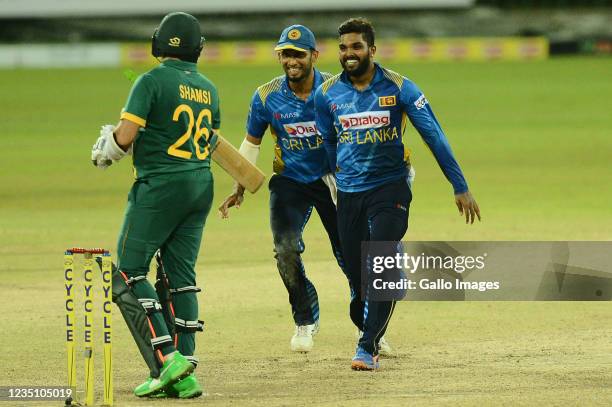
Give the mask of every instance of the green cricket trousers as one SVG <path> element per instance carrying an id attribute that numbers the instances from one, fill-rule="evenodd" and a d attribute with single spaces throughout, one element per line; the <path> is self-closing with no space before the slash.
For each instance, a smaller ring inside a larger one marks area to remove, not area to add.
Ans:
<path id="1" fill-rule="evenodd" d="M 198 322 L 198 308 L 195 266 L 201 242 L 205 222 L 211 208 L 213 197 L 213 178 L 209 168 L 203 168 L 199 170 L 165 174 L 135 181 L 128 195 L 128 203 L 118 242 L 117 255 L 118 269 L 126 275 L 134 293 L 146 310 L 152 325 L 152 347 L 165 355 L 177 349 L 197 366 L 197 359 L 193 356 L 195 348 L 195 327 Z M 161 252 L 161 257 L 169 282 L 177 331 L 177 338 L 171 338 L 161 310 L 158 296 L 155 289 L 146 278 L 152 259 L 159 248 Z"/>

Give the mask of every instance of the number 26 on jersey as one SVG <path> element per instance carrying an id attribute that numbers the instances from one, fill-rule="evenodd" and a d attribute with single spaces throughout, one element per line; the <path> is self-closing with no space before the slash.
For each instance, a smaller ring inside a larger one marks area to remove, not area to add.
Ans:
<path id="1" fill-rule="evenodd" d="M 191 159 L 193 154 L 191 151 L 182 150 L 179 148 L 191 139 L 195 147 L 195 152 L 198 159 L 203 160 L 207 158 L 209 154 L 209 146 L 207 145 L 202 152 L 199 141 L 203 136 L 207 142 L 210 137 L 210 132 L 208 127 L 202 125 L 202 121 L 206 118 L 210 127 L 212 120 L 212 113 L 210 109 L 202 109 L 198 115 L 197 120 L 194 117 L 194 113 L 191 107 L 186 104 L 181 104 L 174 110 L 173 117 L 173 121 L 177 122 L 182 113 L 187 114 L 189 120 L 186 132 L 171 145 L 167 151 L 169 155 L 186 159 Z"/>

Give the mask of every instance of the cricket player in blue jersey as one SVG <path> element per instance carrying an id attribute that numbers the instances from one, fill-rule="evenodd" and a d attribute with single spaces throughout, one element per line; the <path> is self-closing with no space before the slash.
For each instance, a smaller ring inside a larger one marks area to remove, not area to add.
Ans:
<path id="1" fill-rule="evenodd" d="M 338 227 L 347 273 L 353 293 L 350 306 L 351 320 L 363 332 L 350 366 L 355 370 L 374 370 L 378 368 L 379 342 L 387 327 L 395 306 L 395 301 L 368 301 L 367 291 L 363 293 L 361 277 L 361 241 L 400 241 L 407 230 L 410 203 L 412 199 L 411 187 L 408 181 L 409 171 L 409 153 L 402 140 L 407 118 L 412 123 L 433 154 L 444 174 L 453 187 L 456 204 L 461 214 L 465 215 L 466 223 L 473 223 L 476 217 L 480 220 L 479 207 L 469 191 L 467 184 L 445 136 L 425 96 L 412 81 L 375 63 L 374 28 L 365 18 L 348 19 L 339 28 L 339 58 L 344 72 L 329 79 L 320 86 L 315 95 L 316 125 L 323 138 L 331 167 L 335 169 L 338 193 Z"/>
<path id="2" fill-rule="evenodd" d="M 329 237 L 333 252 L 341 268 L 343 267 L 338 233 L 335 200 L 335 180 L 331 173 L 322 138 L 315 127 L 314 90 L 332 75 L 320 72 L 314 68 L 318 55 L 314 34 L 306 27 L 301 25 L 292 25 L 283 31 L 275 49 L 285 75 L 279 76 L 257 88 L 253 96 L 247 121 L 246 136 L 239 150 L 250 162 L 256 163 L 262 138 L 269 126 L 275 145 L 275 154 L 273 164 L 274 174 L 269 182 L 270 196 L 270 219 L 278 270 L 288 292 L 294 321 L 296 326 L 290 343 L 292 351 L 307 352 L 313 348 L 313 337 L 319 330 L 319 308 L 317 292 L 311 281 L 307 278 L 301 256 L 305 249 L 302 234 L 314 207 L 316 209 Z M 233 192 L 219 208 L 222 216 L 227 217 L 229 208 L 233 206 L 239 207 L 243 200 L 244 187 L 236 185 Z"/>

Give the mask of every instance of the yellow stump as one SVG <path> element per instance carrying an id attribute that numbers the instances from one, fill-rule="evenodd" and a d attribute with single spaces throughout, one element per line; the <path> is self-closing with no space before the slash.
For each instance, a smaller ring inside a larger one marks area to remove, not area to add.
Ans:
<path id="1" fill-rule="evenodd" d="M 112 360 L 112 258 L 109 252 L 102 256 L 102 279 L 103 305 L 102 309 L 103 313 L 103 332 L 104 354 L 104 405 L 113 406 L 113 383 Z"/>
<path id="2" fill-rule="evenodd" d="M 84 284 L 84 300 L 83 304 L 84 308 L 84 343 L 85 349 L 84 353 L 85 361 L 85 405 L 94 405 L 94 369 L 93 346 L 94 325 L 93 324 L 93 272 L 92 268 L 93 262 L 91 253 L 84 253 L 85 259 L 83 264 Z"/>
<path id="3" fill-rule="evenodd" d="M 74 257 L 72 253 L 66 252 L 64 256 L 65 297 L 65 307 L 66 339 L 68 387 L 75 391 L 76 385 L 76 352 L 74 336 L 75 332 L 75 303 L 74 296 L 75 284 L 73 276 L 74 276 Z"/>

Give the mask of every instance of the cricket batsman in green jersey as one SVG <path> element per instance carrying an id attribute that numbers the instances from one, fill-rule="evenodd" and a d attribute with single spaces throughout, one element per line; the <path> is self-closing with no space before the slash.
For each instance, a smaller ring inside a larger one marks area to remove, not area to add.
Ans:
<path id="1" fill-rule="evenodd" d="M 159 65 L 139 77 L 133 85 L 117 127 L 104 126 L 92 152 L 92 160 L 97 167 L 104 168 L 132 153 L 136 179 L 128 195 L 128 202 L 117 248 L 117 269 L 129 291 L 146 312 L 150 342 L 146 345 L 159 361 L 158 377 L 151 376 L 133 392 L 138 396 L 192 398 L 202 394 L 202 389 L 192 372 L 197 364 L 195 356 L 195 331 L 202 330 L 203 322 L 199 321 L 195 267 L 205 223 L 213 198 L 213 177 L 210 170 L 211 138 L 220 125 L 219 97 L 215 86 L 197 70 L 197 64 L 204 42 L 198 21 L 187 13 L 172 13 L 165 16 L 152 38 L 152 54 L 160 61 Z M 147 279 L 150 264 L 157 251 L 167 277 L 167 287 L 172 301 L 167 302 Z M 134 337 L 144 356 L 141 338 Z M 170 321 L 163 310 L 171 312 Z M 122 309 L 126 322 L 130 323 Z"/>

